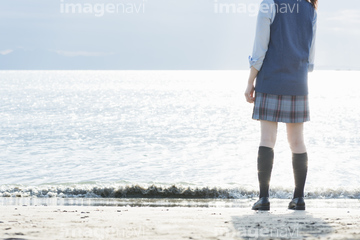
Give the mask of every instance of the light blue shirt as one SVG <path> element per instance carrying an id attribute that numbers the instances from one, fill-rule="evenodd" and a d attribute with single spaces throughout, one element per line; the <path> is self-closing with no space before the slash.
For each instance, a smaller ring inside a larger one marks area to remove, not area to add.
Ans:
<path id="1" fill-rule="evenodd" d="M 260 6 L 259 13 L 257 19 L 256 33 L 255 38 L 252 56 L 249 56 L 249 60 L 250 68 L 253 66 L 255 69 L 260 70 L 262 66 L 268 47 L 270 39 L 270 27 L 274 20 L 276 16 L 276 10 L 274 0 L 263 0 Z M 315 11 L 313 23 L 313 37 L 310 50 L 309 61 L 309 66 L 308 71 L 312 72 L 314 68 L 315 50 L 316 29 L 317 25 L 317 12 Z"/>

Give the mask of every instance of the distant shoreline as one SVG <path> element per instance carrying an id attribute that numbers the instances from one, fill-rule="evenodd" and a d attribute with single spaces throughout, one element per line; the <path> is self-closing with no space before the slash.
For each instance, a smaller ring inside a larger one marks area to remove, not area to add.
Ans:
<path id="1" fill-rule="evenodd" d="M 2 70 L 0 66 L 0 71 L 130 71 L 181 71 L 248 71 L 248 69 L 40 69 L 42 68 L 36 69 L 19 69 L 15 68 L 3 69 Z M 360 71 L 360 68 L 356 69 L 335 68 L 334 69 L 326 68 L 315 68 L 314 72 L 321 71 Z"/>

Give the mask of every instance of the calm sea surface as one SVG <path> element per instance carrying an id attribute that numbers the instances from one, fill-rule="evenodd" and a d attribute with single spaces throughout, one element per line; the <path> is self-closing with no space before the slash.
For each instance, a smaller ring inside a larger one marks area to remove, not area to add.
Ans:
<path id="1" fill-rule="evenodd" d="M 248 71 L 0 71 L 0 196 L 57 196 L 61 197 L 76 196 L 84 197 L 109 196 L 121 197 L 151 194 L 156 197 L 173 196 L 212 196 L 240 198 L 255 194 L 258 188 L 257 181 L 256 160 L 259 141 L 259 122 L 251 119 L 253 105 L 246 102 L 243 96 L 247 80 Z M 309 169 L 306 190 L 309 197 L 360 198 L 360 95 L 360 71 L 317 71 L 309 75 L 310 122 L 305 124 L 305 134 L 309 157 Z M 282 198 L 289 197 L 293 188 L 291 153 L 287 143 L 285 125 L 280 123 L 275 151 L 275 161 L 271 183 L 272 195 Z"/>

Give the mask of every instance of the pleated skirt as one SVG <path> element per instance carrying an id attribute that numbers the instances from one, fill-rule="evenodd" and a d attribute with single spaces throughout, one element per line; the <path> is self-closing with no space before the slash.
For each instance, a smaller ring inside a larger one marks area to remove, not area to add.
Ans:
<path id="1" fill-rule="evenodd" d="M 253 111 L 252 119 L 257 120 L 264 120 L 276 122 L 293 123 L 299 123 L 303 122 L 310 121 L 308 96 L 277 95 L 255 92 L 255 101 Z"/>

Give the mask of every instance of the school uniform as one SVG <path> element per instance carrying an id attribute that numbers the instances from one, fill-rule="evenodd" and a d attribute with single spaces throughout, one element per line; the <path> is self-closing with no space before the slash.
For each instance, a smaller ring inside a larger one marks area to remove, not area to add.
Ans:
<path id="1" fill-rule="evenodd" d="M 259 72 L 256 79 L 255 90 L 255 100 L 252 118 L 256 120 L 265 120 L 277 122 L 294 123 L 305 122 L 310 120 L 308 96 L 308 72 L 313 71 L 314 67 L 315 45 L 317 14 L 315 9 L 310 3 L 305 0 L 263 0 L 261 4 L 257 20 L 256 34 L 254 44 L 253 52 L 249 59 L 250 66 L 256 68 Z"/>

